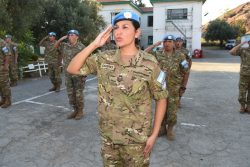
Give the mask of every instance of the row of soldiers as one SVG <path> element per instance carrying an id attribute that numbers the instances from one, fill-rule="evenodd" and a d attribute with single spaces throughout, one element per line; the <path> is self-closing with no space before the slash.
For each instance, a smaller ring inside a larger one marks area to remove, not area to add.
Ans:
<path id="1" fill-rule="evenodd" d="M 10 86 L 16 86 L 17 84 L 18 79 L 17 66 L 18 53 L 17 50 L 17 44 L 13 42 L 12 41 L 12 36 L 8 34 L 5 36 L 5 40 L 0 39 L 0 50 L 1 48 L 0 55 L 0 91 L 1 99 L 0 104 L 1 108 L 6 108 L 10 106 L 11 104 L 11 91 Z"/>

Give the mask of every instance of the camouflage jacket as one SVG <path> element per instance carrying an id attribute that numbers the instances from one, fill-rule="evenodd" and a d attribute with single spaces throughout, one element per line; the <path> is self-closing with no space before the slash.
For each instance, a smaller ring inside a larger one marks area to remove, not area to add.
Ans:
<path id="1" fill-rule="evenodd" d="M 173 55 L 168 55 L 163 51 L 159 52 L 156 52 L 155 55 L 159 63 L 162 70 L 167 73 L 167 78 L 168 88 L 170 88 L 170 89 L 176 86 L 181 86 L 183 79 L 183 74 L 187 72 L 188 70 L 188 68 L 184 68 L 182 65 L 182 63 L 186 61 L 187 62 L 185 55 L 180 52 L 177 51 L 172 54 Z"/>
<path id="2" fill-rule="evenodd" d="M 179 51 L 185 55 L 187 61 L 190 62 L 191 58 L 192 60 L 192 55 L 190 51 L 187 49 L 183 47 L 179 50 L 177 51 Z"/>
<path id="3" fill-rule="evenodd" d="M 101 51 L 112 50 L 116 50 L 117 48 L 118 47 L 114 44 L 110 42 L 110 43 L 105 44 L 102 48 L 101 46 Z"/>
<path id="4" fill-rule="evenodd" d="M 123 145 L 139 143 L 145 143 L 148 137 L 151 133 L 152 125 L 152 113 L 151 108 L 152 102 L 152 98 L 156 100 L 167 98 L 168 93 L 165 87 L 165 77 L 164 72 L 161 71 L 154 56 L 140 50 L 136 56 L 128 64 L 124 64 L 120 59 L 120 54 L 119 50 L 111 50 L 99 53 L 98 53 L 87 58 L 86 62 L 79 72 L 83 75 L 97 74 L 98 78 L 98 100 L 99 120 L 99 124 L 102 137 L 109 139 L 116 144 L 123 144 Z"/>
<path id="5" fill-rule="evenodd" d="M 241 75 L 245 75 L 250 76 L 250 47 L 246 48 L 241 48 L 237 50 L 236 54 L 240 56 L 241 58 L 241 64 L 240 73 Z"/>
<path id="6" fill-rule="evenodd" d="M 86 47 L 82 44 L 82 43 L 78 41 L 74 46 L 70 45 L 70 43 L 66 43 L 66 42 L 61 43 L 60 47 L 59 49 L 63 57 L 64 65 L 64 66 L 66 70 L 68 66 L 71 61 L 76 55 L 78 53 L 83 49 Z"/>
<path id="7" fill-rule="evenodd" d="M 4 62 L 6 58 L 6 56 L 10 56 L 11 54 L 9 43 L 8 45 L 6 42 L 2 41 L 0 41 L 0 50 L 1 48 L 0 53 L 0 72 L 2 72 L 4 68 L 4 63 L 6 62 Z"/>
<path id="8" fill-rule="evenodd" d="M 60 57 L 59 59 L 60 54 L 57 48 L 56 50 L 54 47 L 54 43 L 55 45 L 56 41 L 52 42 L 48 41 L 45 41 L 40 45 L 45 47 L 45 61 L 50 64 L 58 64 L 60 59 Z"/>

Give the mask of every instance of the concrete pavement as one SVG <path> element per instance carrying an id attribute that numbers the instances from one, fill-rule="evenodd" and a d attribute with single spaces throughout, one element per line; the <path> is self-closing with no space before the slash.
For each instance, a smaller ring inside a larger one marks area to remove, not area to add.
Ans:
<path id="1" fill-rule="evenodd" d="M 240 58 L 229 56 L 228 51 L 222 50 L 204 50 L 205 54 L 205 58 L 199 59 L 194 59 L 192 69 L 188 86 L 182 102 L 182 106 L 178 113 L 178 122 L 175 129 L 176 135 L 176 140 L 172 142 L 167 141 L 165 137 L 159 137 L 151 156 L 151 167 L 249 167 L 250 143 L 250 115 L 238 113 L 239 105 L 237 101 L 238 92 L 239 66 Z M 85 118 L 78 121 L 65 119 L 70 110 L 65 89 L 63 87 L 61 93 L 48 93 L 48 88 L 51 86 L 47 77 L 31 79 L 21 81 L 17 87 L 12 88 L 13 100 L 13 105 L 7 109 L 0 109 L 0 167 L 102 167 L 102 162 L 100 154 L 100 138 L 98 132 L 97 103 L 97 79 L 93 76 L 89 76 L 84 93 L 85 95 Z"/>

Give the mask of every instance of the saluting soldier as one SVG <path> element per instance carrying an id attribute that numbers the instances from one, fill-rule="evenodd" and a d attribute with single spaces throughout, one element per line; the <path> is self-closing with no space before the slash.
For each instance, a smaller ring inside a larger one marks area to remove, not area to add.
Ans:
<path id="1" fill-rule="evenodd" d="M 84 104 L 83 100 L 84 100 L 83 92 L 85 84 L 85 76 L 74 75 L 70 74 L 66 71 L 65 72 L 65 81 L 69 102 L 74 111 L 68 116 L 68 119 L 73 119 L 77 120 L 81 119 L 84 115 L 83 108 L 84 108 Z M 59 47 L 59 49 L 63 57 L 64 67 L 65 70 L 68 66 L 70 62 L 76 55 L 78 53 L 85 47 L 78 39 L 79 37 L 79 32 L 76 30 L 71 30 L 69 31 L 68 31 L 67 35 L 60 38 L 56 43 L 54 47 L 57 48 Z M 68 42 L 64 42 L 62 41 L 68 38 Z"/>
<path id="2" fill-rule="evenodd" d="M 180 94 L 179 92 L 180 98 L 179 105 L 180 107 L 180 103 L 182 95 L 185 93 L 187 83 L 189 78 L 191 66 L 192 66 L 192 55 L 190 51 L 184 47 L 183 48 L 184 39 L 182 37 L 178 37 L 176 38 L 175 47 L 176 51 L 180 51 L 182 53 L 186 56 L 186 60 L 188 61 L 189 69 L 183 76 L 183 80 L 182 84 L 180 88 Z"/>
<path id="3" fill-rule="evenodd" d="M 240 72 L 239 89 L 239 95 L 238 100 L 241 106 L 239 112 L 242 113 L 249 113 L 250 115 L 250 40 L 248 40 L 236 46 L 232 49 L 230 50 L 230 54 L 232 54 L 234 56 L 240 56 L 241 60 Z M 246 48 L 241 48 L 241 46 L 245 44 L 248 43 L 248 47 Z"/>
<path id="4" fill-rule="evenodd" d="M 102 138 L 102 150 L 103 166 L 122 166 L 126 167 L 133 166 L 137 166 L 144 167 L 149 166 L 149 156 L 158 134 L 161 122 L 165 114 L 167 93 L 165 79 L 165 74 L 158 65 L 155 57 L 139 49 L 134 41 L 140 36 L 140 18 L 136 13 L 129 11 L 122 11 L 114 17 L 113 21 L 114 37 L 117 45 L 119 49 L 115 50 L 110 50 L 95 54 L 90 56 L 93 51 L 99 47 L 103 46 L 109 37 L 112 30 L 112 26 L 110 26 L 103 32 L 98 35 L 96 39 L 74 58 L 68 67 L 68 72 L 79 75 L 97 74 L 98 80 L 98 99 L 99 121 L 100 131 Z M 156 107 L 155 118 L 153 129 L 151 124 L 152 118 L 152 98 L 156 99 Z"/>
<path id="5" fill-rule="evenodd" d="M 4 40 L 0 39 L 0 75 L 0 91 L 1 99 L 0 104 L 1 108 L 6 108 L 10 106 L 11 104 L 11 92 L 9 80 L 9 62 L 11 54 L 10 48 L 9 46 Z"/>
<path id="6" fill-rule="evenodd" d="M 48 91 L 53 91 L 58 92 L 60 91 L 60 87 L 62 82 L 60 74 L 61 72 L 60 65 L 61 67 L 61 62 L 62 60 L 60 56 L 61 56 L 58 49 L 55 49 L 54 46 L 56 42 L 56 34 L 55 32 L 51 32 L 39 42 L 39 46 L 41 46 L 45 47 L 45 62 L 49 63 L 48 64 L 48 73 L 50 80 L 53 85 L 53 87 Z"/>
<path id="7" fill-rule="evenodd" d="M 163 44 L 164 48 L 163 51 L 156 51 L 154 54 L 156 57 L 159 63 L 161 68 L 167 75 L 166 79 L 167 81 L 167 86 L 169 94 L 168 101 L 167 111 L 165 115 L 165 117 L 162 123 L 160 131 L 159 136 L 163 135 L 167 133 L 167 139 L 170 140 L 174 140 L 174 134 L 173 129 L 177 122 L 177 115 L 179 99 L 179 92 L 180 88 L 183 83 L 183 74 L 184 74 L 188 71 L 189 67 L 185 55 L 180 52 L 175 51 L 175 37 L 172 35 L 168 35 L 163 39 Z M 162 41 L 160 41 L 148 47 L 145 51 L 150 53 L 152 49 L 158 46 L 162 43 Z M 166 128 L 167 125 L 167 130 Z"/>
<path id="8" fill-rule="evenodd" d="M 18 70 L 17 72 L 18 66 L 18 52 L 17 48 L 18 44 L 14 43 L 12 40 L 12 35 L 8 34 L 6 35 L 5 36 L 5 42 L 9 44 L 11 55 L 10 59 L 9 60 L 9 72 L 10 82 L 10 86 L 17 86 L 18 78 Z"/>

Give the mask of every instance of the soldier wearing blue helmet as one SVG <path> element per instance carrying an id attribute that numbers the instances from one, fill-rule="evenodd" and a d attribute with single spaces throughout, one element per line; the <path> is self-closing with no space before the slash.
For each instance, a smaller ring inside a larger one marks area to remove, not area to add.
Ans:
<path id="1" fill-rule="evenodd" d="M 249 40 L 239 44 L 232 49 L 230 50 L 230 54 L 234 56 L 240 56 L 241 60 L 240 72 L 239 89 L 239 93 L 238 100 L 241 106 L 239 112 L 243 114 L 243 113 L 247 113 L 250 114 L 250 40 Z M 248 47 L 246 48 L 240 47 L 245 44 L 248 43 Z"/>
<path id="2" fill-rule="evenodd" d="M 73 110 L 67 117 L 68 119 L 72 119 L 79 120 L 84 117 L 83 107 L 84 109 L 84 96 L 83 92 L 85 85 L 85 76 L 70 75 L 66 70 L 65 73 L 65 81 L 69 102 Z M 73 57 L 78 53 L 85 47 L 79 40 L 79 31 L 74 29 L 68 31 L 66 35 L 60 38 L 57 42 L 54 47 L 59 49 L 61 54 L 63 55 L 64 69 L 66 69 Z M 62 41 L 68 38 L 68 42 L 64 42 Z"/>
<path id="3" fill-rule="evenodd" d="M 186 60 L 188 61 L 189 69 L 187 73 L 183 74 L 183 85 L 181 85 L 180 92 L 180 100 L 181 100 L 182 95 L 185 93 L 186 87 L 189 77 L 191 67 L 192 63 L 192 55 L 190 51 L 184 47 L 183 48 L 184 38 L 180 37 L 178 37 L 176 38 L 175 47 L 176 51 L 178 51 L 182 53 L 186 56 Z M 180 106 L 180 102 L 179 100 L 179 108 Z"/>
<path id="4" fill-rule="evenodd" d="M 97 36 L 95 40 L 77 55 L 71 62 L 68 67 L 68 72 L 79 75 L 97 74 L 98 80 L 98 102 L 100 133 L 102 137 L 102 154 L 104 166 L 139 166 L 144 167 L 149 166 L 149 156 L 158 134 L 161 122 L 165 113 L 167 93 L 165 79 L 165 73 L 161 71 L 159 66 L 155 57 L 139 49 L 136 44 L 136 40 L 140 35 L 140 17 L 135 13 L 131 11 L 122 11 L 114 17 L 112 24 L 105 30 Z M 118 48 L 115 50 L 108 50 L 91 55 L 94 50 L 104 45 L 111 34 L 112 30 L 116 44 Z M 151 125 L 152 117 L 151 105 L 152 97 L 156 102 L 156 110 L 154 126 Z"/>
<path id="5" fill-rule="evenodd" d="M 9 62 L 9 72 L 10 82 L 10 86 L 16 86 L 18 81 L 18 60 L 17 62 L 18 58 L 18 49 L 17 51 L 18 44 L 12 41 L 12 35 L 8 34 L 6 34 L 5 37 L 5 42 L 9 44 L 11 55 Z"/>
<path id="6" fill-rule="evenodd" d="M 45 47 L 45 62 L 49 63 L 48 64 L 48 75 L 52 84 L 53 84 L 53 87 L 48 90 L 58 92 L 60 91 L 60 87 L 62 82 L 60 74 L 61 74 L 61 68 L 60 70 L 61 62 L 61 56 L 58 49 L 55 49 L 54 46 L 56 42 L 56 33 L 54 32 L 49 32 L 47 36 L 46 36 L 39 42 L 39 46 Z"/>
<path id="7" fill-rule="evenodd" d="M 175 136 L 173 130 L 174 127 L 177 122 L 177 114 L 179 99 L 179 91 L 183 81 L 183 77 L 182 75 L 186 73 L 188 70 L 188 63 L 186 59 L 184 54 L 175 50 L 175 37 L 172 35 L 166 35 L 163 39 L 162 41 L 159 41 L 145 49 L 146 52 L 149 52 L 155 55 L 157 59 L 160 64 L 161 69 L 166 73 L 167 73 L 166 83 L 168 84 L 168 91 L 169 93 L 167 111 L 165 117 L 161 125 L 159 136 L 165 135 L 166 133 L 168 141 L 169 140 L 174 140 Z M 163 42 L 163 51 L 160 51 L 152 52 L 152 49 L 162 44 Z"/>

